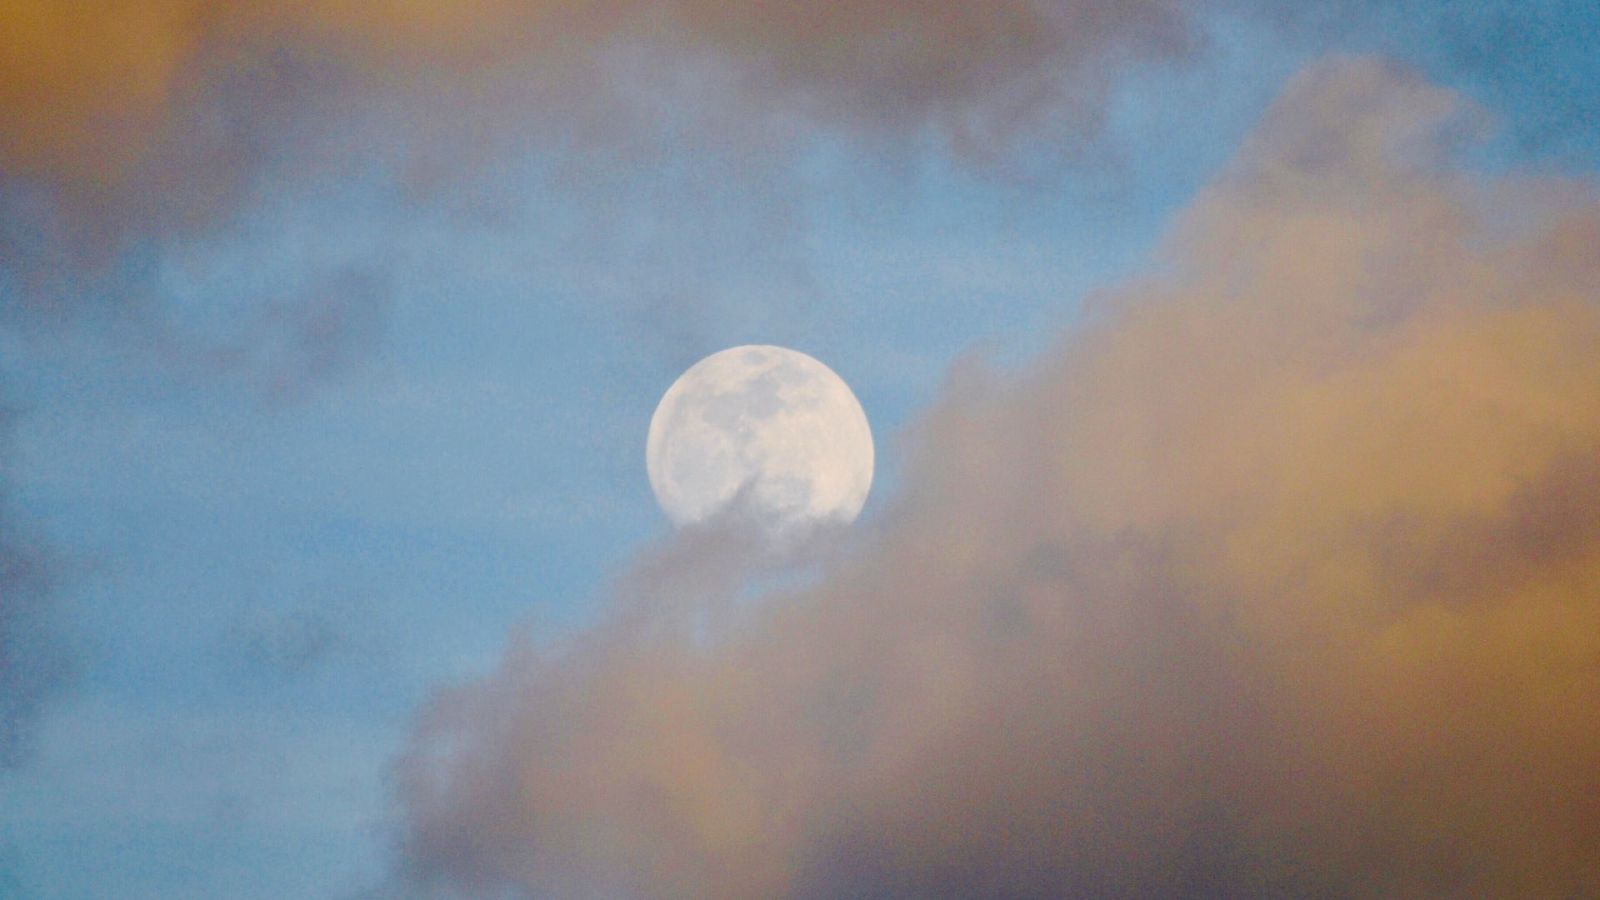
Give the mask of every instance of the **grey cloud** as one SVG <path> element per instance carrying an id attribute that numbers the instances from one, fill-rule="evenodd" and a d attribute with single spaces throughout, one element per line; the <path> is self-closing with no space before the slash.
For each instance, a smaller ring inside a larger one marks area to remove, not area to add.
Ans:
<path id="1" fill-rule="evenodd" d="M 51 700 L 66 687 L 73 664 L 60 628 L 54 585 L 58 573 L 49 550 L 24 525 L 12 507 L 9 492 L 14 453 L 9 439 L 10 413 L 0 412 L 0 768 L 19 766 L 26 761 L 32 746 L 33 728 Z"/>

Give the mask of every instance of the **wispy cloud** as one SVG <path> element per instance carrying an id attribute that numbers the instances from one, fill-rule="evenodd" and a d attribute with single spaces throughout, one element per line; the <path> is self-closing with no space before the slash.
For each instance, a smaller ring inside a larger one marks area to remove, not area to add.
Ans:
<path id="1" fill-rule="evenodd" d="M 31 750 L 33 730 L 48 701 L 65 687 L 73 664 L 60 630 L 53 587 L 59 573 L 50 551 L 17 514 L 10 497 L 15 452 L 10 440 L 11 413 L 0 409 L 0 769 L 25 763 Z"/>
<path id="2" fill-rule="evenodd" d="M 972 166 L 1002 168 L 1039 150 L 1058 155 L 1094 142 L 1118 77 L 1139 65 L 1185 59 L 1201 42 L 1191 3 L 1174 0 L 1007 0 L 979 5 L 951 0 L 851 0 L 805 9 L 759 0 L 574 0 L 278 4 L 168 0 L 81 8 L 48 0 L 10 3 L 0 44 L 0 324 L 42 329 L 106 320 L 187 366 L 228 367 L 225 377 L 263 383 L 269 397 L 297 393 L 333 360 L 357 359 L 381 321 L 384 260 L 354 250 L 300 286 L 263 297 L 240 319 L 262 327 L 214 346 L 184 339 L 172 303 L 150 276 L 179 248 L 255 214 L 273 197 L 315 195 L 327 184 L 379 177 L 397 193 L 444 209 L 483 173 L 510 159 L 540 158 L 551 166 L 545 188 L 576 198 L 598 224 L 572 244 L 607 256 L 606 270 L 627 281 L 625 308 L 677 358 L 703 353 L 705 305 L 724 321 L 739 315 L 735 303 L 697 303 L 728 259 L 770 258 L 768 285 L 793 310 L 805 307 L 806 279 L 784 247 L 795 245 L 795 162 L 818 139 L 899 158 L 934 146 Z"/>

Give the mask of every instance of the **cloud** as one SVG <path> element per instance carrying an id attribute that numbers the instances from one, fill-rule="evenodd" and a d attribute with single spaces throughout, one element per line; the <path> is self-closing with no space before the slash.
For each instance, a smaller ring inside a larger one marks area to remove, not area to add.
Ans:
<path id="1" fill-rule="evenodd" d="M 36 548 L 10 532 L 15 528 L 6 522 L 0 525 L 0 594 L 0 768 L 19 766 L 27 759 L 31 746 L 32 729 L 51 697 L 61 689 L 68 664 L 53 619 L 54 610 L 43 556 Z"/>
<path id="2" fill-rule="evenodd" d="M 1549 0 L 1540 4 L 1482 3 L 1469 7 L 1432 0 L 1323 0 L 1314 4 L 1280 4 L 1269 12 L 1286 31 L 1301 34 L 1321 46 L 1382 47 L 1386 52 L 1407 54 L 1408 59 L 1433 71 L 1449 71 L 1452 84 L 1500 109 L 1516 112 L 1503 125 L 1519 153 L 1546 163 L 1585 165 L 1600 133 L 1588 111 L 1600 101 L 1600 88 L 1583 36 L 1600 26 L 1600 9 L 1582 0 Z"/>
<path id="3" fill-rule="evenodd" d="M 1329 60 L 1296 76 L 1221 176 L 1183 213 L 1147 275 L 1098 296 L 1088 319 L 1030 373 L 1009 380 L 966 365 L 913 437 L 901 496 L 812 585 L 780 588 L 749 602 L 722 578 L 695 574 L 710 554 L 670 546 L 621 582 L 610 621 L 556 646 L 516 645 L 495 674 L 436 694 L 396 772 L 404 813 L 401 879 L 420 892 L 545 896 L 1586 895 L 1600 889 L 1600 721 L 1600 384 L 1600 202 L 1593 183 L 1465 170 L 1448 152 L 1476 115 L 1460 97 L 1377 61 Z M 671 602 L 655 605 L 652 585 L 670 584 Z"/>
<path id="4" fill-rule="evenodd" d="M 325 66 L 380 90 L 412 79 L 468 85 L 494 67 L 526 65 L 544 82 L 523 87 L 526 95 L 580 94 L 573 74 L 626 42 L 668 54 L 666 69 L 683 69 L 696 53 L 708 53 L 740 73 L 738 92 L 854 128 L 936 131 L 976 149 L 1064 101 L 1088 107 L 1114 67 L 1127 60 L 1168 58 L 1191 49 L 1195 40 L 1185 3 L 1168 0 L 1005 0 L 980 6 L 951 0 L 849 0 L 816 10 L 769 2 L 540 0 L 530 3 L 479 0 L 449 5 L 394 0 L 378 3 L 261 4 L 250 0 L 113 3 L 86 10 L 46 0 L 18 0 L 7 5 L 8 31 L 0 47 L 0 156 L 20 170 L 106 186 L 143 170 L 160 152 L 221 136 L 213 151 L 225 156 L 229 138 L 249 142 L 251 121 L 202 121 L 189 118 L 212 90 L 278 81 L 286 102 L 304 102 L 319 84 L 286 77 Z M 275 113 L 271 104 L 252 111 L 259 120 Z"/>
<path id="5" fill-rule="evenodd" d="M 182 339 L 181 311 L 158 280 L 162 267 L 211 235 L 285 202 L 309 206 L 331 186 L 384 181 L 405 206 L 421 197 L 429 210 L 503 203 L 507 178 L 483 178 L 510 160 L 552 162 L 545 186 L 593 212 L 600 234 L 573 235 L 571 255 L 593 254 L 629 283 L 624 307 L 661 333 L 673 356 L 698 357 L 707 331 L 692 299 L 717 295 L 703 272 L 759 257 L 764 291 L 781 279 L 786 307 L 804 306 L 805 278 L 789 256 L 795 156 L 812 138 L 839 139 L 872 152 L 937 146 L 974 165 L 1002 166 L 1023 146 L 1056 148 L 1092 142 L 1119 74 L 1141 64 L 1185 58 L 1200 44 L 1189 3 L 1182 0 L 1003 0 L 847 0 L 812 9 L 764 0 L 506 0 L 259 3 L 254 0 L 161 0 L 77 6 L 50 0 L 9 0 L 0 55 L 0 324 L 42 331 L 110 320 L 109 332 L 147 339 L 182 368 L 228 366 L 226 377 L 264 382 L 267 396 L 297 395 L 314 374 L 260 372 L 260 357 L 360 359 L 366 331 L 301 330 L 264 301 L 260 318 L 277 322 L 245 344 L 198 345 Z M 355 287 L 353 298 L 313 286 L 279 304 L 320 323 L 370 305 L 365 282 L 383 284 L 383 254 L 322 240 L 348 258 L 325 261 L 328 281 Z M 393 205 L 375 201 L 371 218 L 392 223 Z M 253 266 L 229 280 L 228 296 L 256 272 Z M 738 316 L 728 301 L 715 304 L 719 320 Z"/>
<path id="6" fill-rule="evenodd" d="M 1253 0 L 844 0 L 817 9 L 769 0 L 501 0 L 260 3 L 255 0 L 122 0 L 83 7 L 51 0 L 7 0 L 0 63 L 0 323 L 53 326 L 105 314 L 138 316 L 136 331 L 167 330 L 172 303 L 148 277 L 182 247 L 284 197 L 317 197 L 328 184 L 392 178 L 408 193 L 445 208 L 495 164 L 537 155 L 556 162 L 546 186 L 582 197 L 608 234 L 574 236 L 572 252 L 638 259 L 628 310 L 674 342 L 673 357 L 697 358 L 706 339 L 701 299 L 717 292 L 703 272 L 758 256 L 765 286 L 781 268 L 787 309 L 805 305 L 808 284 L 784 248 L 801 244 L 782 224 L 803 205 L 781 186 L 797 178 L 797 153 L 819 138 L 902 159 L 931 147 L 984 170 L 1034 169 L 1097 144 L 1112 96 L 1130 71 L 1197 57 L 1214 20 L 1236 15 L 1345 42 L 1351 22 L 1390 21 L 1456 23 L 1419 0 L 1399 15 L 1358 0 L 1321 0 L 1290 11 Z M 1551 36 L 1546 16 L 1492 11 L 1463 21 L 1464 61 L 1486 69 L 1482 47 Z M 387 262 L 348 248 L 331 270 L 381 272 Z M 712 303 L 718 321 L 738 316 L 736 302 Z M 661 182 L 621 187 L 622 202 L 604 195 L 639 175 Z M 199 349 L 202 358 L 219 359 L 234 347 Z M 729 182 L 737 185 L 732 205 L 718 201 Z M 1566 108 L 1578 91 L 1554 85 Z M 309 288 L 303 306 L 327 298 Z M 336 353 L 358 358 L 360 341 Z"/>

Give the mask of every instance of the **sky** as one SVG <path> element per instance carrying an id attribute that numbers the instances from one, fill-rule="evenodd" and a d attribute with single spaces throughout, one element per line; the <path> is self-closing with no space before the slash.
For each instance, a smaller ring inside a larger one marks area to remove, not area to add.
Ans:
<path id="1" fill-rule="evenodd" d="M 1600 170 L 1600 8 L 1584 0 L 1259 3 L 1246 0 L 850 0 L 823 5 L 675 0 L 71 3 L 12 0 L 0 8 L 0 898 L 243 898 L 1596 895 L 1600 886 Z M 863 515 L 837 539 L 779 573 L 734 527 L 675 530 L 654 502 L 643 461 L 650 412 L 675 377 L 708 353 L 750 342 L 796 348 L 848 381 L 873 424 L 878 472 Z"/>

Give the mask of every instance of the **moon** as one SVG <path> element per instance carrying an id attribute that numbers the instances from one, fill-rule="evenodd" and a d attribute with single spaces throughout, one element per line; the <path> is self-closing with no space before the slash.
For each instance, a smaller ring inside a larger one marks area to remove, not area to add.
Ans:
<path id="1" fill-rule="evenodd" d="M 874 448 L 870 426 L 861 405 L 846 383 L 826 365 L 801 352 L 772 345 L 747 345 L 727 349 L 703 358 L 680 376 L 664 394 L 650 421 L 646 451 L 647 475 L 662 510 L 678 527 L 704 522 L 738 504 L 771 530 L 782 532 L 826 522 L 849 523 L 857 517 L 867 497 L 874 474 Z"/>

